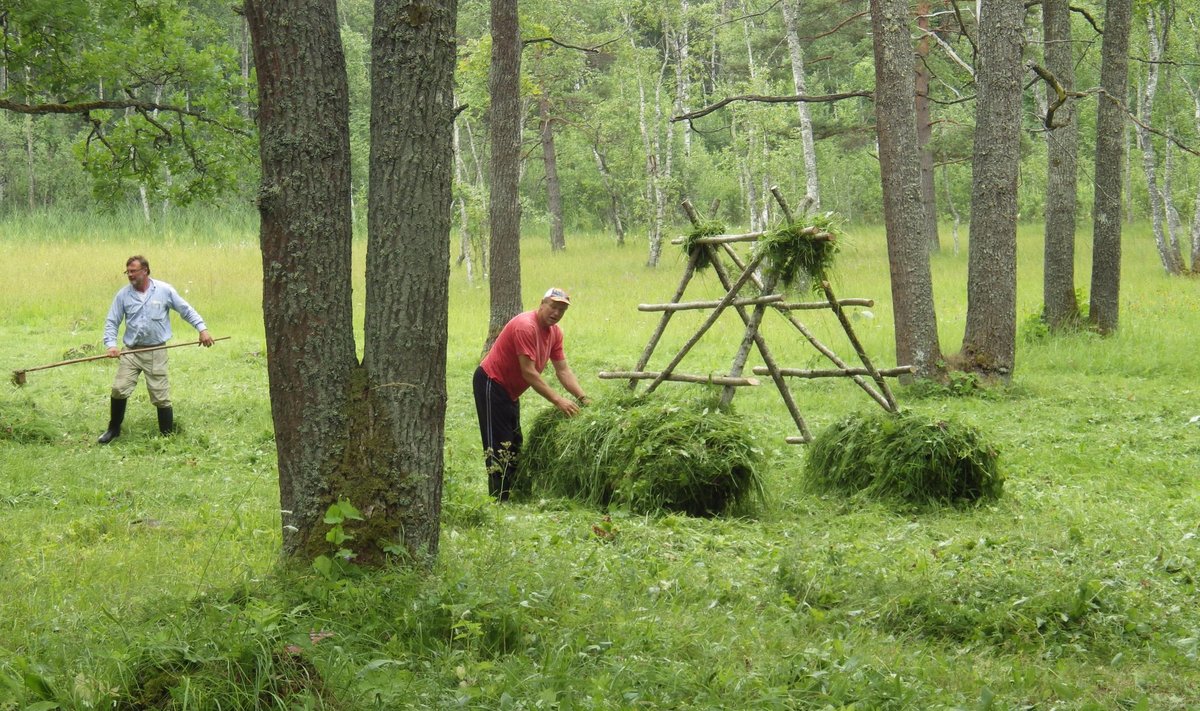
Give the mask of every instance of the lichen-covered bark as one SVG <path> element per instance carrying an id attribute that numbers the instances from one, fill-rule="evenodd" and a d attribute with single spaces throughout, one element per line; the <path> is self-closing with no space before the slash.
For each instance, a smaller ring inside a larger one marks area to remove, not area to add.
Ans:
<path id="1" fill-rule="evenodd" d="M 1117 330 L 1119 318 L 1119 305 L 1121 248 L 1122 180 L 1125 162 L 1125 102 L 1128 84 L 1128 51 L 1131 17 L 1131 0 L 1107 0 L 1106 5 L 1104 32 L 1101 51 L 1101 92 L 1098 96 L 1098 106 L 1096 124 L 1095 182 L 1093 217 L 1093 255 L 1089 318 L 1100 333 L 1107 334 Z"/>
<path id="2" fill-rule="evenodd" d="M 900 364 L 915 366 L 918 377 L 935 377 L 939 372 L 941 355 L 936 325 L 928 244 L 925 235 L 925 205 L 921 197 L 918 153 L 915 122 L 913 49 L 908 28 L 909 6 L 904 0 L 871 0 L 870 5 L 874 38 L 876 123 L 895 324 L 897 360 Z"/>
<path id="3" fill-rule="evenodd" d="M 1020 151 L 1023 26 L 1024 5 L 1007 0 L 983 0 L 979 25 L 979 48 L 976 76 L 977 91 L 971 217 L 968 265 L 968 311 L 963 345 L 964 367 L 1003 379 L 1010 379 L 1015 360 L 1017 183 Z"/>
<path id="4" fill-rule="evenodd" d="M 428 558 L 437 552 L 443 467 L 449 264 L 449 236 L 451 227 L 456 3 L 452 0 L 433 2 L 376 1 L 372 52 L 372 103 L 368 253 L 364 363 L 372 416 L 362 457 L 388 485 L 373 501 L 375 517 L 413 559 Z"/>
<path id="5" fill-rule="evenodd" d="M 1077 195 L 1078 122 L 1074 108 L 1074 99 L 1069 99 L 1055 111 L 1053 125 L 1047 127 L 1047 188 L 1045 218 L 1044 277 L 1044 317 L 1050 329 L 1056 331 L 1069 327 L 1080 319 L 1075 293 L 1074 260 Z M 1065 91 L 1074 91 L 1074 61 L 1072 49 L 1069 0 L 1045 0 L 1043 4 L 1044 50 L 1046 67 L 1056 78 Z"/>
<path id="6" fill-rule="evenodd" d="M 308 532 L 319 526 L 327 504 L 326 479 L 343 455 L 346 430 L 345 407 L 352 369 L 356 366 L 350 287 L 351 242 L 348 89 L 334 0 L 247 0 L 245 4 L 258 74 L 260 145 L 262 183 L 259 198 L 261 247 L 263 263 L 263 305 L 271 401 L 278 457 L 284 552 L 292 555 L 304 549 Z"/>
<path id="7" fill-rule="evenodd" d="M 455 2 L 376 1 L 372 58 L 373 107 L 365 353 L 362 365 L 356 361 L 352 319 L 350 177 L 347 82 L 334 0 L 246 0 L 258 71 L 263 177 L 260 205 L 264 279 L 264 307 L 272 407 L 278 451 L 285 554 L 301 561 L 330 551 L 323 516 L 330 503 L 345 497 L 363 514 L 365 520 L 346 524 L 359 564 L 378 564 L 385 559 L 384 545 L 424 563 L 437 551 L 443 464 L 452 142 Z"/>
<path id="8" fill-rule="evenodd" d="M 489 206 L 490 236 L 489 267 L 490 317 L 484 350 L 488 350 L 508 320 L 522 310 L 520 259 L 520 210 L 519 193 L 521 119 L 520 108 L 520 89 L 521 43 L 516 0 L 491 0 L 492 51 L 489 76 L 491 149 L 491 193 Z"/>

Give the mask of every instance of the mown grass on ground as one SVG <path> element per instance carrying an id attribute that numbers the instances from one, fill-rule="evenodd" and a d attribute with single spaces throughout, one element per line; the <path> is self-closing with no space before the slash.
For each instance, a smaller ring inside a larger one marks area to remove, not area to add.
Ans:
<path id="1" fill-rule="evenodd" d="M 782 443 L 794 426 L 769 386 L 739 392 L 737 403 L 764 453 L 765 510 L 755 519 L 604 514 L 560 499 L 497 507 L 487 499 L 469 381 L 486 328 L 487 287 L 453 271 L 443 536 L 437 568 L 425 576 L 399 570 L 338 582 L 277 569 L 279 515 L 262 337 L 258 254 L 251 234 L 215 228 L 135 239 L 91 232 L 86 221 L 63 233 L 1 240 L 0 361 L 10 370 L 53 361 L 98 343 L 103 318 L 128 254 L 146 253 L 156 275 L 184 289 L 217 334 L 233 337 L 210 350 L 172 350 L 172 379 L 181 435 L 160 440 L 143 389 L 131 401 L 127 430 L 113 446 L 98 447 L 112 372 L 107 360 L 28 374 L 27 385 L 0 389 L 0 577 L 0 708 L 795 708 L 895 708 L 1184 709 L 1199 704 L 1200 613 L 1197 603 L 1200 448 L 1194 342 L 1200 283 L 1162 276 L 1144 229 L 1126 235 L 1121 332 L 1108 340 L 1083 334 L 1020 344 L 1014 385 L 998 390 L 897 391 L 907 409 L 975 426 L 999 446 L 1006 479 L 1002 498 L 981 506 L 911 511 L 807 491 L 800 480 L 804 449 Z M 669 299 L 683 270 L 677 252 L 652 272 L 639 245 L 618 249 L 602 236 L 571 238 L 566 255 L 552 255 L 541 239 L 524 242 L 526 302 L 554 283 L 576 297 L 564 323 L 569 358 L 592 396 L 607 397 L 620 385 L 595 379 L 597 370 L 631 368 L 658 319 L 635 306 Z M 877 363 L 894 363 L 881 231 L 851 228 L 839 257 L 834 286 L 840 296 L 874 297 L 877 305 L 853 320 Z M 847 381 L 796 382 L 797 403 L 815 431 L 872 404 Z M 951 352 L 962 337 L 966 253 L 933 259 L 943 347 Z M 731 318 L 704 340 L 680 369 L 718 373 L 728 367 L 742 330 Z M 1022 319 L 1041 301 L 1038 229 L 1021 230 L 1020 308 Z M 765 330 L 778 359 L 789 368 L 821 365 L 779 322 Z M 659 349 L 660 358 L 687 340 L 699 319 L 680 313 Z M 802 314 L 822 339 L 846 352 L 835 325 Z M 703 277 L 688 291 L 690 299 L 717 293 L 715 278 Z M 539 406 L 527 401 L 527 423 Z"/>

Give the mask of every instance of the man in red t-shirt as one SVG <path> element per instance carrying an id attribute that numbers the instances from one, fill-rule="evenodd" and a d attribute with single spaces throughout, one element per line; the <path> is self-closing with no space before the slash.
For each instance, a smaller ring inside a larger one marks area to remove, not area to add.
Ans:
<path id="1" fill-rule="evenodd" d="M 516 460 L 523 440 L 519 420 L 519 396 L 531 387 L 567 416 L 574 416 L 581 406 L 590 402 L 567 363 L 563 348 L 563 334 L 558 324 L 570 305 L 570 297 L 563 289 L 552 288 L 546 292 L 537 309 L 519 314 L 507 323 L 475 372 L 473 385 L 491 496 L 501 501 L 507 500 L 516 468 Z M 552 362 L 557 380 L 577 401 L 561 396 L 540 376 L 547 362 Z"/>

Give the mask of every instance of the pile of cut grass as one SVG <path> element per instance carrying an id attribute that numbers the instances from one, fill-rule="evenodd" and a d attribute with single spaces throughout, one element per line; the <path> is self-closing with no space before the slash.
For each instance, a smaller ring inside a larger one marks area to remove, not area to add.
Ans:
<path id="1" fill-rule="evenodd" d="M 980 433 L 971 427 L 944 420 L 931 419 L 909 412 L 895 414 L 877 411 L 852 415 L 832 425 L 818 435 L 810 445 L 805 467 L 806 482 L 816 490 L 842 492 L 921 505 L 968 502 L 997 497 L 1002 493 L 1003 477 L 998 466 L 998 449 L 984 441 Z"/>
<path id="2" fill-rule="evenodd" d="M 531 425 L 520 459 L 511 495 L 518 500 L 539 497 L 568 497 L 599 508 L 614 507 L 640 514 L 675 512 L 696 516 L 750 512 L 762 499 L 760 472 L 763 456 L 745 422 L 730 411 L 721 412 L 712 399 L 683 399 L 658 393 L 651 398 L 632 396 L 596 402 L 569 419 L 553 408 L 542 412 Z"/>

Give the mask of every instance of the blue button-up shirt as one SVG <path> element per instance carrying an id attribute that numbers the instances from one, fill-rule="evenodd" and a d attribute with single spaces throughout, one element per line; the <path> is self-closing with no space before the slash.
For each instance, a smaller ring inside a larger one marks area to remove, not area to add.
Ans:
<path id="1" fill-rule="evenodd" d="M 116 347 L 118 330 L 123 319 L 125 323 L 123 342 L 127 349 L 161 344 L 172 338 L 169 312 L 172 308 L 188 323 L 201 332 L 207 330 L 205 322 L 198 312 L 168 283 L 148 278 L 150 285 L 145 293 L 139 292 L 130 284 L 118 291 L 106 318 L 103 339 L 106 348 Z"/>

